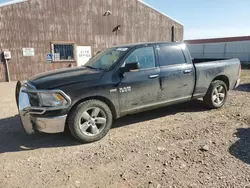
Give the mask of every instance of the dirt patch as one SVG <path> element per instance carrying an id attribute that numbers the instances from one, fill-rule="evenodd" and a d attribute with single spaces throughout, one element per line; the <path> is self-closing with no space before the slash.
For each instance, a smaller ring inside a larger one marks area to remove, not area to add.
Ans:
<path id="1" fill-rule="evenodd" d="M 200 101 L 194 101 L 125 117 L 118 120 L 108 135 L 101 141 L 85 145 L 81 145 L 66 134 L 49 135 L 45 134 L 37 135 L 27 135 L 22 129 L 17 112 L 14 97 L 14 91 L 15 83 L 1 83 L 0 108 L 1 106 L 0 121 L 0 186 L 5 188 L 20 187 L 32 188 L 37 187 L 102 187 L 133 187 L 165 187 L 243 187 L 250 186 L 250 104 L 250 71 L 246 69 L 243 73 L 243 83 L 237 90 L 231 91 L 226 105 L 220 110 L 207 110 Z"/>

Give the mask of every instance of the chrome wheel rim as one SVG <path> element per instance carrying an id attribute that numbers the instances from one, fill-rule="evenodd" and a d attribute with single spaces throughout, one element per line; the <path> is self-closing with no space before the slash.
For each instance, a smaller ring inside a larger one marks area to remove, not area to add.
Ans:
<path id="1" fill-rule="evenodd" d="M 216 87 L 213 92 L 212 97 L 213 102 L 218 105 L 222 104 L 224 101 L 226 96 L 226 92 L 225 88 L 221 85 L 220 85 Z"/>
<path id="2" fill-rule="evenodd" d="M 107 121 L 106 115 L 103 110 L 98 107 L 93 107 L 88 109 L 83 112 L 79 121 L 79 126 L 82 133 L 89 136 L 94 136 L 99 134 L 105 128 Z"/>

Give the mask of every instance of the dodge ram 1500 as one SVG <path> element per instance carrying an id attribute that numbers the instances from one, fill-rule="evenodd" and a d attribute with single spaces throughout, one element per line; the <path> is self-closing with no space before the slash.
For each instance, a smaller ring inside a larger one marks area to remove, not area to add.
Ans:
<path id="1" fill-rule="evenodd" d="M 205 104 L 210 108 L 220 108 L 225 104 L 229 90 L 233 89 L 239 85 L 241 68 L 240 61 L 236 59 L 216 60 L 192 59 L 188 50 L 184 43 L 140 43 L 109 48 L 99 53 L 91 59 L 85 66 L 58 70 L 40 74 L 33 77 L 24 83 L 18 82 L 16 88 L 16 99 L 19 112 L 23 126 L 27 133 L 32 134 L 37 132 L 54 133 L 63 132 L 67 127 L 75 138 L 84 143 L 93 142 L 101 139 L 107 134 L 112 125 L 114 120 L 125 115 L 160 107 L 183 102 L 199 98 L 203 98 Z"/>

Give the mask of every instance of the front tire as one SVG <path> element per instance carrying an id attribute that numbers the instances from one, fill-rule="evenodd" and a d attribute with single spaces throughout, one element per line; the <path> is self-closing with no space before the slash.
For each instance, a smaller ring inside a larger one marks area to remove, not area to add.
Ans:
<path id="1" fill-rule="evenodd" d="M 83 143 L 89 143 L 97 141 L 101 139 L 107 134 L 111 127 L 113 122 L 113 118 L 112 113 L 110 109 L 104 102 L 97 100 L 89 100 L 82 103 L 75 107 L 69 115 L 68 122 L 68 126 L 71 133 L 76 139 Z"/>
<path id="2" fill-rule="evenodd" d="M 216 80 L 212 82 L 207 92 L 207 93 L 203 99 L 204 103 L 210 108 L 213 109 L 217 109 L 223 107 L 227 99 L 228 93 L 228 89 L 226 85 L 223 81 L 219 80 Z"/>

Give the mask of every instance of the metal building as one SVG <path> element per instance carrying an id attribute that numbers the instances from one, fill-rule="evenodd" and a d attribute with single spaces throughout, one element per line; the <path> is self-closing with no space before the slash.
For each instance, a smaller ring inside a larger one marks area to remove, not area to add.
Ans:
<path id="1" fill-rule="evenodd" d="M 10 50 L 12 59 L 9 62 L 10 80 L 24 80 L 38 73 L 50 70 L 71 66 L 83 65 L 89 57 L 102 49 L 115 45 L 129 43 L 157 41 L 183 41 L 183 25 L 177 21 L 162 13 L 140 0 L 15 0 L 10 3 L 0 4 L 0 50 Z M 0 81 L 6 81 L 6 67 L 2 60 L 0 63 Z"/>
<path id="2" fill-rule="evenodd" d="M 250 36 L 244 36 L 242 37 L 237 37 L 221 38 L 207 39 L 189 40 L 185 41 L 188 45 L 191 54 L 193 58 L 239 58 L 241 62 L 250 62 Z"/>

